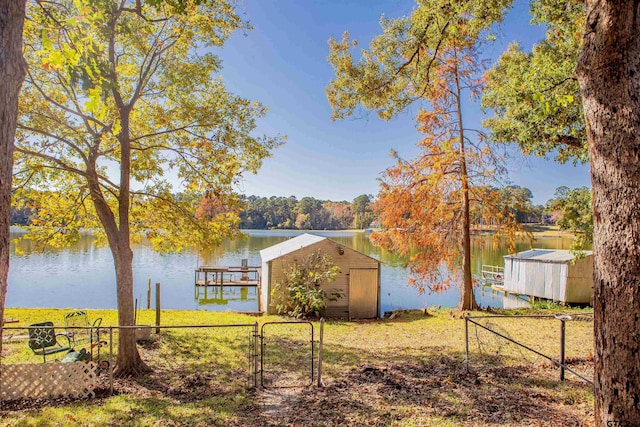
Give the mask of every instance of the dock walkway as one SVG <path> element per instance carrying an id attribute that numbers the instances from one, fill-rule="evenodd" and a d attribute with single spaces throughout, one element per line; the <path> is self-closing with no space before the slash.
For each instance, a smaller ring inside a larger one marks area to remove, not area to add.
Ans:
<path id="1" fill-rule="evenodd" d="M 260 283 L 260 272 L 261 268 L 257 266 L 241 265 L 243 266 L 222 266 L 204 265 L 195 270 L 195 286 L 238 286 L 257 287 Z"/>

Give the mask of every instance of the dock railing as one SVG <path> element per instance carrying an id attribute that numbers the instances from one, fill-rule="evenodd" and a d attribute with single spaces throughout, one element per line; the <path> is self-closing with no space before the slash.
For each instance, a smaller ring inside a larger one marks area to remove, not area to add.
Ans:
<path id="1" fill-rule="evenodd" d="M 483 281 L 488 282 L 502 284 L 504 280 L 504 267 L 489 265 L 482 265 L 481 273 Z"/>

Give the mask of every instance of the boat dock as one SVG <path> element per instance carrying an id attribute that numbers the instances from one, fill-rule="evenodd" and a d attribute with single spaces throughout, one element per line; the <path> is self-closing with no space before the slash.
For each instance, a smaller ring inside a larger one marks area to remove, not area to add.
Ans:
<path id="1" fill-rule="evenodd" d="M 231 286 L 235 286 L 258 287 L 260 283 L 260 272 L 261 268 L 258 266 L 249 266 L 246 262 L 246 260 L 242 260 L 242 266 L 223 266 L 205 265 L 198 267 L 195 271 L 195 286 L 218 286 L 222 287 Z"/>

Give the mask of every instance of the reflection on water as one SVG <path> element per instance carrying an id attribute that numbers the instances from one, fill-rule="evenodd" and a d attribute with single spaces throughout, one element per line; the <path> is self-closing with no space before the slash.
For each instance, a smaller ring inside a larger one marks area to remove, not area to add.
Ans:
<path id="1" fill-rule="evenodd" d="M 257 307 L 254 307 L 258 298 L 257 291 L 257 287 L 253 286 L 224 287 L 218 286 L 194 286 L 195 290 L 195 299 L 199 306 L 225 306 L 231 303 L 245 304 L 251 307 L 251 311 L 255 311 Z"/>
<path id="2" fill-rule="evenodd" d="M 6 307 L 43 307 L 107 309 L 116 307 L 115 272 L 109 248 L 97 248 L 91 234 L 85 234 L 73 248 L 36 252 L 30 242 L 19 243 L 23 256 L 16 256 L 15 244 L 11 246 L 11 263 Z M 201 265 L 222 265 L 239 266 L 242 259 L 248 259 L 249 265 L 260 265 L 259 251 L 302 233 L 298 231 L 282 230 L 273 231 L 259 230 L 248 230 L 243 238 L 227 240 L 219 247 L 205 251 L 189 250 L 182 253 L 162 256 L 152 251 L 148 245 L 139 245 L 134 248 L 134 267 L 135 297 L 146 302 L 147 282 L 161 283 L 163 309 L 182 309 L 256 311 L 258 297 L 256 288 L 230 287 L 194 287 L 194 270 Z M 457 304 L 459 294 L 456 288 L 437 294 L 419 294 L 417 290 L 406 285 L 408 270 L 404 265 L 406 260 L 372 245 L 368 233 L 320 231 L 312 233 L 329 238 L 381 261 L 381 307 L 383 312 L 399 308 L 421 308 L 433 306 L 452 307 Z M 491 236 L 475 236 L 473 242 L 473 273 L 479 275 L 483 264 L 502 265 L 506 247 L 495 247 Z M 520 300 L 480 286 L 476 290 L 476 298 L 481 306 L 502 307 L 523 304 Z M 540 239 L 533 244 L 538 248 L 568 249 L 571 243 L 570 239 L 554 237 Z M 531 248 L 528 240 L 517 243 L 516 250 L 521 251 Z"/>

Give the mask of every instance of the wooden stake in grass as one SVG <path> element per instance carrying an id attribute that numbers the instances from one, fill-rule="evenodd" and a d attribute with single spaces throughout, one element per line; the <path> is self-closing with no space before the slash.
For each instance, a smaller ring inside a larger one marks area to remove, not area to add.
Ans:
<path id="1" fill-rule="evenodd" d="M 160 334 L 160 327 L 159 329 L 160 323 L 160 309 L 161 311 L 160 304 L 160 283 L 156 283 L 156 334 Z"/>

